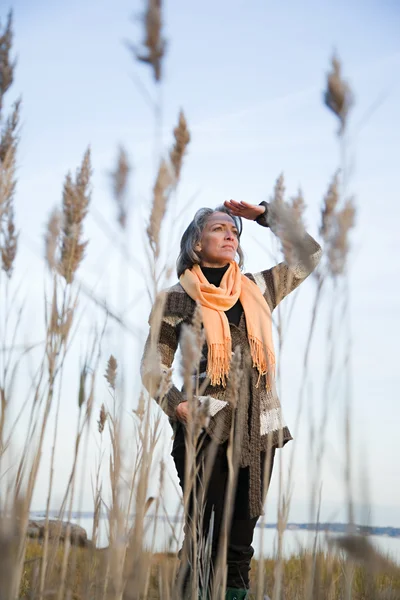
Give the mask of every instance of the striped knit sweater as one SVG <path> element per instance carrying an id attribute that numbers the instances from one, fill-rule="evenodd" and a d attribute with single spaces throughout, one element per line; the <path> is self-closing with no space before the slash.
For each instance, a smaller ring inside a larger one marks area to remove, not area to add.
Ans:
<path id="1" fill-rule="evenodd" d="M 229 381 L 226 388 L 209 384 L 198 399 L 201 403 L 207 401 L 209 418 L 206 430 L 209 436 L 219 444 L 226 442 L 229 436 L 233 413 L 235 417 L 235 429 L 241 433 L 240 467 L 250 467 L 249 501 L 251 518 L 262 514 L 262 507 L 260 453 L 271 447 L 281 447 L 292 438 L 290 432 L 283 419 L 280 402 L 273 382 L 270 390 L 266 388 L 265 382 L 259 381 L 259 374 L 256 368 L 252 366 L 244 313 L 243 311 L 238 326 L 230 323 L 232 349 L 240 345 L 243 377 L 237 395 L 237 403 L 235 411 L 229 401 Z M 285 297 L 299 286 L 317 265 L 321 256 L 321 249 L 318 243 L 306 233 L 306 244 L 310 259 L 307 268 L 302 262 L 292 267 L 283 262 L 271 268 L 254 274 L 244 274 L 257 284 L 272 312 Z M 166 290 L 161 324 L 157 342 L 158 357 L 164 372 L 170 371 L 179 342 L 182 325 L 191 324 L 196 304 L 178 283 Z M 163 395 L 155 398 L 169 418 L 172 426 L 177 423 L 175 411 L 179 403 L 185 400 L 185 391 L 179 389 L 171 383 L 163 391 Z M 149 376 L 154 375 L 154 370 L 151 366 L 151 346 L 153 337 L 151 328 L 145 346 L 141 368 L 143 383 L 150 391 Z M 207 343 L 203 347 L 199 370 L 200 384 L 205 381 L 207 361 Z M 257 221 L 261 226 L 268 227 L 267 219 L 262 215 Z M 153 319 L 150 314 L 150 326 Z"/>

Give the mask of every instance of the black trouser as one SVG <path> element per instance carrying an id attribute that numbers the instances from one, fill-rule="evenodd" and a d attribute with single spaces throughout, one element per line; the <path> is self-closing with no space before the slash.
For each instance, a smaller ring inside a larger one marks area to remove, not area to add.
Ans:
<path id="1" fill-rule="evenodd" d="M 252 545 L 254 530 L 258 518 L 250 518 L 249 509 L 249 467 L 238 469 L 236 489 L 234 495 L 233 509 L 227 544 L 227 587 L 243 589 L 249 587 L 249 578 L 250 564 L 254 551 Z M 207 468 L 207 457 L 209 453 L 215 452 L 206 490 L 204 506 L 199 508 L 203 511 L 202 530 L 203 546 L 208 534 L 212 512 L 214 511 L 214 519 L 212 535 L 211 560 L 211 571 L 217 558 L 221 531 L 223 524 L 228 477 L 229 473 L 226 453 L 227 443 L 215 447 L 208 436 L 202 435 L 199 441 L 199 451 L 197 455 L 197 462 L 200 466 L 198 484 L 204 475 L 204 467 Z M 185 465 L 186 451 L 184 427 L 180 424 L 177 431 L 172 452 L 181 486 L 184 491 L 185 484 Z M 188 548 L 189 543 L 187 538 L 190 534 L 190 525 L 186 522 L 184 548 Z M 261 471 L 263 479 L 266 454 L 261 452 Z M 268 485 L 272 472 L 274 453 L 273 448 L 270 459 L 270 467 L 268 477 Z M 186 572 L 186 585 L 190 576 L 190 572 Z M 189 511 L 189 519 L 193 504 L 193 496 Z M 199 485 L 197 489 L 204 490 L 204 486 Z"/>

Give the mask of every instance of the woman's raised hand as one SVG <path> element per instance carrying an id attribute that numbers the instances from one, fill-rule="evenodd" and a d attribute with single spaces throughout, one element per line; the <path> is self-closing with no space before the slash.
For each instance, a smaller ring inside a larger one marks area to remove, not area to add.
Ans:
<path id="1" fill-rule="evenodd" d="M 266 209 L 264 205 L 254 205 L 247 203 L 243 201 L 238 202 L 234 200 L 224 201 L 224 206 L 230 210 L 234 216 L 238 216 L 249 220 L 253 220 L 257 219 L 260 215 L 264 213 Z"/>

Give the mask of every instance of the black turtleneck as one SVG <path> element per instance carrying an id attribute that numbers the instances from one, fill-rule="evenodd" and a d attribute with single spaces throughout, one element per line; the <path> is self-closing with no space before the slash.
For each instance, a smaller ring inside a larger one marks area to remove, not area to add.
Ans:
<path id="1" fill-rule="evenodd" d="M 209 283 L 219 287 L 223 276 L 229 267 L 228 263 L 225 267 L 209 267 L 201 266 L 202 271 Z M 239 299 L 232 308 L 225 312 L 229 322 L 234 324 L 234 325 L 238 326 L 243 310 L 243 309 Z"/>

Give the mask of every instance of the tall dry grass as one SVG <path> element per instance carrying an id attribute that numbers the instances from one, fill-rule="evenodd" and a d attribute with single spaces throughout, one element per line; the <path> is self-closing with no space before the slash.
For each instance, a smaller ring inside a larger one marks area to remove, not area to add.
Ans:
<path id="1" fill-rule="evenodd" d="M 171 272 L 171 265 L 162 263 L 163 226 L 178 186 L 191 134 L 182 111 L 174 130 L 170 151 L 159 151 L 149 219 L 145 225 L 148 272 L 152 273 L 149 291 L 154 305 L 152 313 L 152 335 L 146 386 L 137 401 L 129 434 L 136 442 L 134 460 L 126 462 L 126 396 L 121 369 L 124 361 L 111 355 L 105 365 L 100 360 L 107 351 L 105 333 L 111 313 L 107 306 L 97 333 L 86 340 L 87 352 L 80 367 L 77 421 L 73 432 L 74 455 L 60 506 L 58 533 L 50 523 L 61 397 L 67 359 L 71 359 L 71 344 L 79 329 L 78 299 L 85 288 L 77 283 L 77 275 L 88 244 L 84 231 L 91 198 L 91 157 L 88 149 L 75 173 L 65 177 L 61 205 L 50 214 L 44 242 L 44 256 L 48 269 L 47 308 L 43 318 L 44 347 L 28 394 L 17 416 L 9 409 L 13 399 L 13 383 L 20 366 L 12 350 L 20 335 L 21 315 L 11 318 L 15 306 L 10 295 L 10 280 L 18 276 L 14 269 L 18 243 L 15 221 L 15 186 L 21 103 L 17 99 L 8 115 L 4 114 L 4 97 L 9 94 L 16 66 L 13 57 L 13 23 L 11 14 L 0 29 L 0 90 L 1 130 L 0 151 L 1 347 L 0 475 L 2 483 L 0 503 L 0 597 L 5 599 L 32 598 L 156 599 L 179 600 L 184 573 L 176 556 L 155 553 L 157 532 L 154 524 L 150 546 L 145 546 L 149 510 L 156 516 L 166 513 L 164 492 L 166 473 L 164 461 L 160 464 L 157 496 L 148 495 L 162 424 L 161 414 L 151 410 L 153 396 L 164 397 L 171 385 L 171 371 L 162 372 L 157 355 L 157 341 L 165 297 L 160 293 Z M 351 535 L 355 517 L 352 504 L 351 394 L 348 386 L 345 426 L 347 457 L 343 483 L 347 491 L 349 536 L 336 543 L 343 553 L 319 553 L 318 546 L 291 559 L 284 558 L 283 543 L 292 497 L 296 441 L 292 447 L 292 457 L 287 474 L 278 468 L 280 494 L 276 556 L 271 560 L 255 560 L 252 578 L 254 597 L 261 600 L 266 592 L 275 600 L 352 598 L 357 599 L 400 598 L 400 569 L 375 551 L 366 539 Z M 327 77 L 325 103 L 339 121 L 338 141 L 341 161 L 321 205 L 320 235 L 324 243 L 324 259 L 315 276 L 315 294 L 304 359 L 295 431 L 305 414 L 305 390 L 310 378 L 310 351 L 325 288 L 333 285 L 342 302 L 334 302 L 326 334 L 327 356 L 323 411 L 311 437 L 312 451 L 310 502 L 310 519 L 318 520 L 322 471 L 333 367 L 341 362 L 350 382 L 352 355 L 338 352 L 334 332 L 338 318 L 348 314 L 347 275 L 350 230 L 354 226 L 355 206 L 349 191 L 346 160 L 347 128 L 353 99 L 349 85 L 342 77 L 340 61 L 335 57 Z M 199 537 L 204 513 L 204 486 L 199 485 L 197 474 L 198 440 L 207 418 L 207 404 L 199 409 L 193 399 L 203 392 L 198 377 L 192 380 L 204 341 L 198 309 L 192 325 L 182 329 L 182 376 L 192 412 L 187 431 L 186 489 L 182 501 L 190 542 L 183 549 L 181 564 L 192 564 L 189 597 L 205 599 L 210 576 L 210 541 Z M 281 242 L 283 254 L 290 265 L 305 259 L 303 217 L 305 201 L 301 192 L 287 202 L 283 176 L 278 178 L 270 203 L 271 227 Z M 161 0 L 148 0 L 145 11 L 143 51 L 132 45 L 135 58 L 151 67 L 156 86 L 161 86 L 166 44 L 163 34 L 163 8 Z M 239 461 L 240 434 L 233 421 L 228 447 L 229 480 L 225 516 L 211 598 L 225 598 L 227 540 Z M 78 465 L 83 460 L 85 474 L 93 474 L 93 543 L 84 549 L 76 547 L 71 518 L 81 482 Z M 128 154 L 121 147 L 111 177 L 121 248 L 126 251 L 125 238 L 129 225 L 128 185 L 131 169 Z M 44 452 L 50 454 L 50 467 L 42 541 L 28 541 L 27 534 L 32 500 Z M 240 372 L 240 356 L 234 352 L 230 393 L 232 406 L 238 411 L 237 392 L 246 373 Z M 22 414 L 28 416 L 23 446 L 12 469 L 9 455 Z M 89 432 L 96 428 L 100 446 L 96 466 L 85 464 Z M 97 544 L 101 515 L 106 512 L 108 523 L 108 548 L 99 549 Z M 95 382 L 104 373 L 110 395 L 96 407 Z M 278 346 L 282 348 L 285 332 L 285 314 L 277 310 Z M 171 541 L 180 538 L 176 523 L 170 520 Z M 154 117 L 157 126 L 162 106 L 156 103 Z M 108 483 L 103 479 L 103 463 L 108 462 Z M 210 471 L 212 454 L 205 468 L 205 483 Z M 44 445 L 50 432 L 51 445 Z M 123 319 L 115 318 L 123 330 Z M 126 276 L 121 266 L 121 281 Z M 62 519 L 70 524 L 62 528 Z"/>

